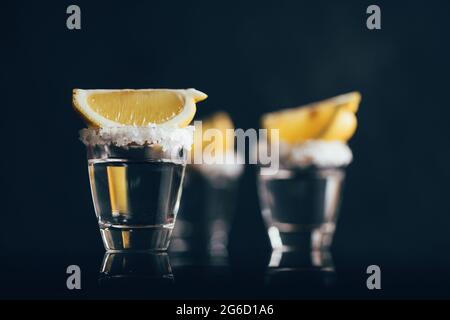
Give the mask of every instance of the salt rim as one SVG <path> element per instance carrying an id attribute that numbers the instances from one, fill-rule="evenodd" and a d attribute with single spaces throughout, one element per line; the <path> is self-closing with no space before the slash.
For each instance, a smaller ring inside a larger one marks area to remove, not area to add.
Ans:
<path id="1" fill-rule="evenodd" d="M 160 145 L 164 151 L 181 149 L 190 150 L 193 143 L 193 134 L 195 129 L 194 125 L 183 128 L 168 127 L 152 124 L 146 126 L 123 126 L 117 127 L 91 128 L 87 128 L 80 130 L 80 139 L 86 146 L 107 145 L 112 144 L 121 147 L 125 147 L 131 144 L 143 146 L 146 145 Z"/>
<path id="2" fill-rule="evenodd" d="M 353 159 L 353 155 L 351 149 L 346 143 L 339 141 L 310 140 L 294 146 L 287 146 L 283 144 L 280 144 L 280 155 L 282 159 L 284 158 L 287 163 L 291 165 L 296 165 L 302 167 L 307 167 L 313 165 L 319 167 L 340 167 L 345 166 L 351 163 Z"/>
<path id="3" fill-rule="evenodd" d="M 225 153 L 223 163 L 211 163 L 193 164 L 194 168 L 198 169 L 204 176 L 211 178 L 227 178 L 234 179 L 239 177 L 242 173 L 244 169 L 244 159 L 239 153 L 232 150 Z"/>

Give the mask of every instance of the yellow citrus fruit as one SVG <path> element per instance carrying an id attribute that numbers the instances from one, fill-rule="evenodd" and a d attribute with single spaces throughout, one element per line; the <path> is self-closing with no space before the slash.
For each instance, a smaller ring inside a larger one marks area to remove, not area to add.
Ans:
<path id="1" fill-rule="evenodd" d="M 356 114 L 361 100 L 361 96 L 359 92 L 352 92 L 335 97 L 296 108 L 287 109 L 263 115 L 262 120 L 262 125 L 266 130 L 279 129 L 280 140 L 292 144 L 301 143 L 307 140 L 315 139 L 326 140 L 334 140 L 346 142 L 352 137 L 356 130 L 357 124 Z"/>
<path id="2" fill-rule="evenodd" d="M 205 150 L 205 148 L 212 150 L 215 156 L 220 156 L 230 151 L 234 151 L 234 125 L 232 120 L 228 113 L 220 111 L 196 123 L 194 134 L 194 144 L 191 152 L 191 156 L 194 156 L 196 151 L 201 152 Z M 208 135 L 209 128 L 210 130 Z"/>
<path id="3" fill-rule="evenodd" d="M 73 89 L 73 105 L 76 111 L 78 111 L 89 126 L 96 127 L 111 127 L 127 125 L 138 126 L 146 126 L 150 124 L 154 124 L 177 127 L 186 127 L 192 120 L 196 112 L 196 103 L 207 98 L 207 95 L 195 89 L 178 90 L 168 89 L 147 89 L 93 90 Z"/>

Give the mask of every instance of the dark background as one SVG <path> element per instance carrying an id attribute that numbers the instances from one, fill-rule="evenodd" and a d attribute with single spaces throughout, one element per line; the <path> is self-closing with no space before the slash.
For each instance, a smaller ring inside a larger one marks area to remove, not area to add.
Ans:
<path id="1" fill-rule="evenodd" d="M 2 103 L 0 121 L 3 134 L 0 162 L 1 212 L 0 245 L 8 288 L 14 287 L 14 275 L 21 274 L 22 283 L 27 272 L 37 271 L 45 288 L 48 270 L 60 273 L 63 280 L 65 270 L 57 271 L 61 261 L 78 264 L 85 255 L 97 255 L 100 263 L 103 250 L 96 223 L 89 189 L 84 146 L 78 140 L 78 130 L 85 126 L 71 108 L 71 92 L 73 88 L 196 88 L 207 93 L 210 97 L 198 106 L 199 117 L 220 109 L 228 111 L 239 128 L 257 127 L 262 114 L 279 108 L 298 105 L 358 89 L 364 97 L 358 114 L 359 128 L 350 143 L 355 159 L 348 169 L 344 200 L 333 250 L 335 260 L 343 266 L 351 265 L 365 280 L 365 266 L 376 263 L 387 271 L 385 277 L 392 280 L 390 290 L 413 286 L 418 297 L 450 297 L 450 293 L 442 283 L 450 279 L 450 257 L 449 140 L 450 8 L 449 1 L 376 1 L 382 12 L 382 30 L 369 31 L 366 27 L 368 1 L 322 1 L 124 1 L 120 2 L 106 1 L 2 1 L 0 14 Z M 231 246 L 240 264 L 247 265 L 270 249 L 258 208 L 253 167 L 249 166 L 242 181 L 238 210 L 233 228 Z M 66 9 L 69 4 L 79 4 L 82 14 L 82 29 L 74 32 L 66 28 Z"/>

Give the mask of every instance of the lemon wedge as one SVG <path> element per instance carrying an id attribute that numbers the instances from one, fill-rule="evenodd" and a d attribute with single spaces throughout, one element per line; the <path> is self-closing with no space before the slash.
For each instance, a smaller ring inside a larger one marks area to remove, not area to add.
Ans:
<path id="1" fill-rule="evenodd" d="M 114 127 L 126 125 L 137 126 L 145 126 L 153 124 L 177 127 L 187 127 L 192 120 L 196 112 L 196 103 L 207 98 L 207 95 L 195 89 L 142 89 L 136 90 L 132 89 L 110 90 L 93 90 L 73 89 L 73 105 L 76 111 L 78 111 L 89 126 L 94 127 Z"/>
<path id="2" fill-rule="evenodd" d="M 195 122 L 194 141 L 191 151 L 191 156 L 194 157 L 196 152 L 203 152 L 207 148 L 213 150 L 214 156 L 221 156 L 229 152 L 234 150 L 234 124 L 229 114 L 223 111 L 219 111 L 206 118 L 201 121 Z M 211 138 L 204 134 L 210 129 L 214 129 L 215 131 Z"/>
<path id="3" fill-rule="evenodd" d="M 216 113 L 215 113 L 202 121 L 202 131 L 196 130 L 194 133 L 194 144 L 200 144 L 204 148 L 212 143 L 216 144 L 216 150 L 220 150 L 224 152 L 229 150 L 233 150 L 234 146 L 234 133 L 230 130 L 234 130 L 234 125 L 231 118 L 228 113 L 221 111 Z M 202 132 L 204 132 L 209 129 L 215 129 L 220 131 L 223 138 L 218 140 L 213 141 L 205 140 Z"/>
<path id="4" fill-rule="evenodd" d="M 281 140 L 290 144 L 295 144 L 314 139 L 333 141 L 341 141 L 346 142 L 352 137 L 356 130 L 357 124 L 356 113 L 359 107 L 361 96 L 359 92 L 351 92 L 342 95 L 296 108 L 287 109 L 263 115 L 262 120 L 262 125 L 266 130 L 279 129 L 279 136 Z"/>

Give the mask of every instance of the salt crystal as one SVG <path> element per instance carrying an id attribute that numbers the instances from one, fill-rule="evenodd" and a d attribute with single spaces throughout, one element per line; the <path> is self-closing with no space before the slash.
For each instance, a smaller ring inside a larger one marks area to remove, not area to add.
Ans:
<path id="1" fill-rule="evenodd" d="M 140 145 L 160 145 L 164 151 L 168 151 L 180 149 L 190 150 L 193 142 L 193 138 L 194 126 L 190 126 L 183 128 L 178 128 L 168 127 L 151 124 L 152 125 L 138 127 L 134 126 L 108 127 L 96 129 L 90 128 L 80 130 L 80 140 L 86 145 L 106 145 L 111 144 L 120 147 L 124 147 L 131 144 Z"/>
<path id="2" fill-rule="evenodd" d="M 319 167 L 338 167 L 345 166 L 351 163 L 353 158 L 352 151 L 346 143 L 338 141 L 311 140 L 294 146 L 290 146 L 280 145 L 280 153 L 281 157 L 288 157 L 288 162 L 301 167 L 306 167 L 312 165 Z"/>

